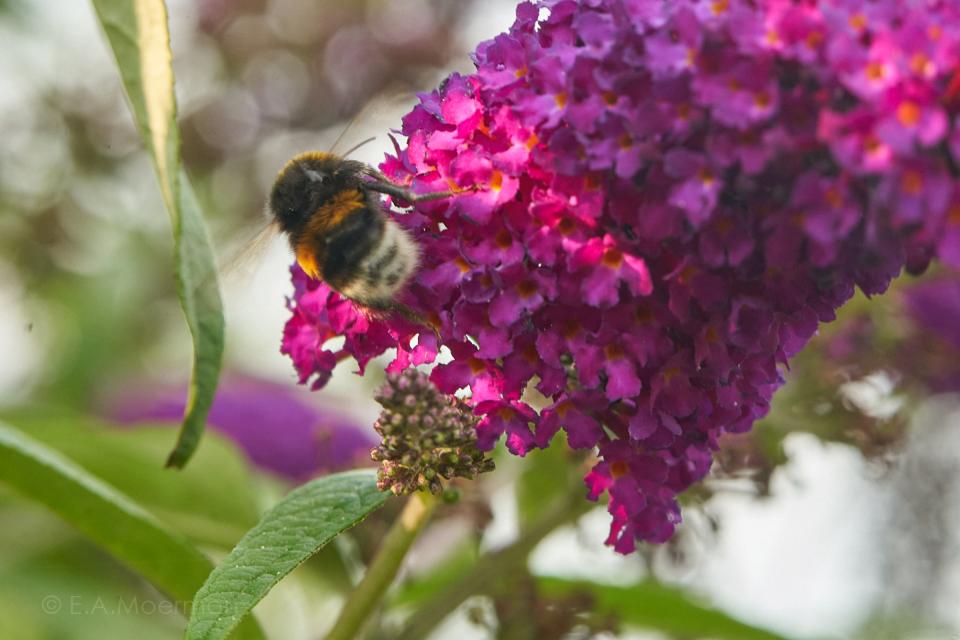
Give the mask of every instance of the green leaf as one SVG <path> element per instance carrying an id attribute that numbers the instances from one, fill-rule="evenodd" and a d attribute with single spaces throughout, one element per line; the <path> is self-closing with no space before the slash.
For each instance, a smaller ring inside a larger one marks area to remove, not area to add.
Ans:
<path id="1" fill-rule="evenodd" d="M 211 574 L 194 599 L 194 607 L 186 634 L 187 640 L 216 640 L 225 637 L 243 618 L 280 580 L 339 534 L 353 526 L 384 504 L 389 494 L 381 492 L 376 488 L 376 475 L 374 470 L 358 470 L 331 475 L 317 479 L 294 490 L 268 512 Z"/>
<path id="2" fill-rule="evenodd" d="M 138 572 L 177 602 L 188 602 L 213 567 L 210 561 L 186 540 L 166 527 L 128 497 L 58 453 L 13 428 L 0 423 L 0 479 L 25 496 L 44 505 L 125 564 Z M 252 621 L 237 637 L 256 639 L 264 637 Z"/>
<path id="3" fill-rule="evenodd" d="M 67 538 L 39 554 L 19 558 L 13 563 L 0 563 L 0 614 L 0 638 L 7 640 L 49 640 L 53 638 L 68 638 L 72 640 L 98 640 L 117 638 L 143 640 L 182 640 L 184 622 L 182 603 L 169 601 L 146 582 L 139 583 L 132 581 L 129 572 L 118 567 L 98 549 L 66 531 L 60 522 L 51 523 L 49 513 L 38 513 L 43 518 L 39 528 L 51 528 Z M 12 510 L 18 515 L 34 511 L 22 507 Z M 6 618 L 8 611 L 13 613 L 13 619 Z"/>
<path id="4" fill-rule="evenodd" d="M 166 207 L 171 216 L 175 248 L 174 263 L 178 294 L 194 344 L 193 367 L 187 405 L 178 441 L 167 461 L 168 466 L 183 467 L 197 448 L 216 389 L 224 347 L 224 321 L 213 252 L 197 199 L 181 167 L 179 133 L 176 122 L 176 105 L 166 9 L 163 0 L 92 0 L 101 24 L 117 60 L 124 87 L 140 132 L 151 152 Z"/>
<path id="5" fill-rule="evenodd" d="M 516 483 L 516 493 L 521 525 L 534 522 L 551 506 L 554 497 L 570 491 L 572 486 L 583 495 L 586 496 L 586 488 L 582 481 L 583 451 L 571 450 L 567 444 L 565 435 L 561 430 L 553 439 L 549 447 L 532 451 L 526 456 Z"/>
<path id="6" fill-rule="evenodd" d="M 157 463 L 169 445 L 171 426 L 158 427 L 116 428 L 69 412 L 38 409 L 13 411 L 0 416 L 22 432 L 65 455 L 91 473 L 124 493 L 165 523 L 200 544 L 230 549 L 259 518 L 254 479 L 242 453 L 230 442 L 215 433 L 209 434 L 206 444 L 182 473 L 170 474 Z"/>
<path id="7" fill-rule="evenodd" d="M 784 640 L 783 636 L 744 623 L 721 612 L 698 603 L 689 595 L 681 590 L 650 581 L 624 587 L 550 577 L 539 577 L 537 583 L 546 595 L 561 596 L 576 593 L 590 594 L 594 598 L 593 609 L 598 613 L 616 615 L 624 624 L 665 632 L 670 635 L 685 637 L 707 637 L 718 640 Z"/>

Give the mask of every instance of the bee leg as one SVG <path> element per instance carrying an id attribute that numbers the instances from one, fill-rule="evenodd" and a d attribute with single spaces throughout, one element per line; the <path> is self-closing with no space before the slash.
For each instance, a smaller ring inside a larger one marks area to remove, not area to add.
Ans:
<path id="1" fill-rule="evenodd" d="M 385 181 L 378 180 L 365 183 L 368 189 L 394 197 L 402 199 L 411 203 L 425 202 L 449 198 L 464 192 L 475 190 L 471 188 L 455 191 L 451 190 L 440 192 L 436 192 L 416 194 L 398 185 Z"/>
<path id="2" fill-rule="evenodd" d="M 393 302 L 390 306 L 390 310 L 412 323 L 424 327 L 431 329 L 435 336 L 439 345 L 441 341 L 441 337 L 439 332 L 439 328 L 418 312 L 406 305 L 398 302 Z"/>

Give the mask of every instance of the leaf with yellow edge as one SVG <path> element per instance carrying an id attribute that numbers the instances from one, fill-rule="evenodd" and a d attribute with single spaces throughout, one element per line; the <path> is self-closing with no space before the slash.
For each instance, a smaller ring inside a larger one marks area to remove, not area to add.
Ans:
<path id="1" fill-rule="evenodd" d="M 198 202 L 181 166 L 179 132 L 176 121 L 176 106 L 166 7 L 162 0 L 92 0 L 102 27 L 116 58 L 125 90 L 139 130 L 151 152 L 166 207 L 171 217 L 175 248 L 174 261 L 178 295 L 194 344 L 193 367 L 187 405 L 177 444 L 167 461 L 168 466 L 181 467 L 189 460 L 199 443 L 218 382 L 224 345 L 224 321 L 213 253 Z"/>

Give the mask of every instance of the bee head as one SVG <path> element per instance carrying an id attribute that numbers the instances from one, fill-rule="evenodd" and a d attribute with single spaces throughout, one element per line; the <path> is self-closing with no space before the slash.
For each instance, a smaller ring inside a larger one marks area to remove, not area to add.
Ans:
<path id="1" fill-rule="evenodd" d="M 343 163 L 342 159 L 331 154 L 316 152 L 307 152 L 294 157 L 280 172 L 271 190 L 268 203 L 269 210 L 283 232 L 296 236 L 300 233 L 312 215 L 342 187 L 337 179 L 337 171 Z"/>

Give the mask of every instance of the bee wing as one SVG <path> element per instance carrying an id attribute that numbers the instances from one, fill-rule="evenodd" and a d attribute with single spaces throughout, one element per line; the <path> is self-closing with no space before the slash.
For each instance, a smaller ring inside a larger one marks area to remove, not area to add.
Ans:
<path id="1" fill-rule="evenodd" d="M 241 241 L 228 250 L 226 259 L 219 266 L 218 271 L 221 278 L 247 277 L 260 260 L 273 239 L 279 234 L 279 229 L 275 221 L 270 220 L 257 227 L 248 228 Z"/>
<path id="2" fill-rule="evenodd" d="M 367 101 L 362 108 L 354 113 L 329 149 L 330 153 L 346 157 L 361 146 L 371 140 L 371 136 L 387 130 L 397 122 L 402 114 L 409 110 L 415 99 L 415 95 L 409 86 L 394 85 L 386 88 Z M 341 154 L 339 149 L 346 148 L 349 143 L 349 149 Z"/>

